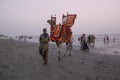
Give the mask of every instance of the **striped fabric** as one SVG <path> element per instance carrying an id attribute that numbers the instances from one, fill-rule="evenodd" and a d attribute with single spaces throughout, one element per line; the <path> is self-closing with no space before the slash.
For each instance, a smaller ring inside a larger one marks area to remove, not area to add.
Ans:
<path id="1" fill-rule="evenodd" d="M 72 32 L 71 28 L 74 23 L 74 22 L 76 18 L 76 14 L 67 14 L 67 16 L 63 15 L 62 20 L 62 25 L 60 24 L 51 26 L 51 32 L 50 37 L 52 41 L 58 41 L 65 42 L 69 42 L 71 40 L 72 36 Z M 55 23 L 56 23 L 56 17 L 51 17 L 51 21 Z"/>

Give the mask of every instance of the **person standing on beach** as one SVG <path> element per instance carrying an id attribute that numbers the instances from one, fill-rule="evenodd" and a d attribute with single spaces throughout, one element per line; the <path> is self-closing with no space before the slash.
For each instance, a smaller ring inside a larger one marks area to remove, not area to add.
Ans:
<path id="1" fill-rule="evenodd" d="M 113 39 L 113 42 L 115 42 L 115 36 Z"/>
<path id="2" fill-rule="evenodd" d="M 40 36 L 39 41 L 39 52 L 43 59 L 45 65 L 46 63 L 47 65 L 48 59 L 48 55 L 49 41 L 50 41 L 49 36 L 47 32 L 47 29 L 45 28 L 43 28 L 43 32 Z"/>
<path id="3" fill-rule="evenodd" d="M 81 49 L 85 51 L 89 51 L 89 46 L 88 48 L 87 41 L 86 34 L 83 34 L 82 37 L 82 43 L 81 47 L 82 45 Z"/>
<path id="4" fill-rule="evenodd" d="M 95 47 L 95 40 L 96 38 L 92 33 L 91 38 L 92 47 Z"/>
<path id="5" fill-rule="evenodd" d="M 91 35 L 89 35 L 88 38 L 88 43 L 90 47 L 91 44 Z"/>
<path id="6" fill-rule="evenodd" d="M 81 51 L 83 48 L 83 33 L 82 36 L 80 38 L 80 42 L 81 46 L 80 47 Z"/>

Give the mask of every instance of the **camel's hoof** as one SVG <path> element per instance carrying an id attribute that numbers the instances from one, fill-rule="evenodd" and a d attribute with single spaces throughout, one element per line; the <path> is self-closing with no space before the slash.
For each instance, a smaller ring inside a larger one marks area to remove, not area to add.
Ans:
<path id="1" fill-rule="evenodd" d="M 62 56 L 65 57 L 66 57 L 66 55 Z"/>
<path id="2" fill-rule="evenodd" d="M 46 65 L 48 61 L 47 59 L 45 60 L 44 61 L 44 65 Z"/>
<path id="3" fill-rule="evenodd" d="M 71 54 L 68 55 L 71 57 Z"/>
<path id="4" fill-rule="evenodd" d="M 89 49 L 85 49 L 84 52 L 89 52 Z"/>
<path id="5" fill-rule="evenodd" d="M 61 59 L 62 58 L 58 57 L 58 61 L 61 61 Z"/>

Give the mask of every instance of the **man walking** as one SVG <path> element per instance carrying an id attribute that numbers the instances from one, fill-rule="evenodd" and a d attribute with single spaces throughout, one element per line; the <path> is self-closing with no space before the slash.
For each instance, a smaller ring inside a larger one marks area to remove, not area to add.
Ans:
<path id="1" fill-rule="evenodd" d="M 48 55 L 49 41 L 50 41 L 49 36 L 47 32 L 47 29 L 45 28 L 43 28 L 43 32 L 40 36 L 39 41 L 39 52 L 43 59 L 45 65 L 46 63 L 47 65 L 48 59 Z"/>

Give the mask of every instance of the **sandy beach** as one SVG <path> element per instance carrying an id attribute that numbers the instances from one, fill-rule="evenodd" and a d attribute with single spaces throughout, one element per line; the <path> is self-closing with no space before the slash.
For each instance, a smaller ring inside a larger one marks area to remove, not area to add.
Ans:
<path id="1" fill-rule="evenodd" d="M 120 80 L 120 56 L 118 55 L 98 54 L 100 53 L 94 50 L 93 50 L 89 52 L 85 52 L 78 49 L 74 49 L 72 52 L 72 56 L 70 58 L 69 56 L 63 57 L 60 63 L 57 59 L 58 54 L 57 52 L 57 48 L 55 44 L 50 44 L 48 60 L 48 64 L 47 65 L 43 65 L 43 61 L 41 56 L 39 55 L 38 48 L 38 43 L 33 43 L 23 42 L 15 40 L 9 39 L 0 39 L 0 80 Z M 62 49 L 62 57 L 65 51 L 65 47 L 63 44 Z"/>

